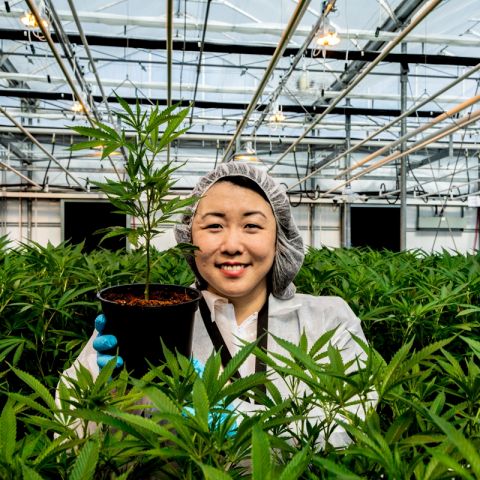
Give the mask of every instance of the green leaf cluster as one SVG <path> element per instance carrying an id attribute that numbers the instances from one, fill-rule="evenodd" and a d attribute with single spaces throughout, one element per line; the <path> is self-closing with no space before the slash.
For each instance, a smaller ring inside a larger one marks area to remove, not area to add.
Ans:
<path id="1" fill-rule="evenodd" d="M 366 248 L 333 250 L 325 248 L 308 250 L 304 264 L 295 281 L 298 291 L 318 295 L 335 295 L 344 298 L 361 320 L 365 334 L 385 358 L 389 358 L 405 343 L 413 339 L 415 348 L 421 348 L 432 342 L 453 336 L 465 335 L 480 341 L 480 254 L 462 254 L 446 251 L 428 254 L 421 250 L 402 252 L 377 251 Z M 458 339 L 451 344 L 450 349 L 458 354 L 464 351 L 464 342 Z"/>
<path id="2" fill-rule="evenodd" d="M 105 285 L 141 281 L 146 257 L 140 252 L 82 252 L 82 245 L 41 246 L 32 242 L 12 249 L 5 238 L 0 240 L 0 478 L 101 478 L 196 478 L 299 478 L 303 479 L 364 478 L 414 479 L 479 478 L 480 438 L 480 353 L 478 257 L 474 255 L 374 252 L 366 250 L 311 250 L 295 283 L 302 292 L 339 295 L 346 299 L 359 315 L 372 348 L 365 347 L 369 360 L 358 369 L 354 362 L 344 364 L 338 351 L 328 345 L 333 331 L 309 345 L 304 337 L 297 346 L 276 338 L 283 354 L 267 356 L 254 345 L 246 346 L 223 371 L 219 356 L 211 356 L 200 379 L 188 359 L 166 352 L 167 363 L 139 380 L 130 379 L 124 372 L 114 376 L 112 363 L 96 380 L 83 368 L 75 380 L 61 387 L 55 400 L 55 387 L 61 371 L 73 361 L 91 333 L 98 308 L 95 292 Z M 152 251 L 154 281 L 188 285 L 194 280 L 182 254 Z M 268 372 L 237 380 L 233 375 L 252 352 L 267 362 Z M 378 394 L 378 404 L 363 420 L 353 413 L 360 407 L 369 407 L 372 389 Z M 256 411 L 247 417 L 231 407 L 254 398 Z M 334 448 L 338 425 L 352 442 L 348 448 Z M 289 393 L 282 396 L 273 378 L 280 379 Z"/>
<path id="3" fill-rule="evenodd" d="M 6 389 L 20 390 L 21 385 L 10 371 L 12 365 L 31 373 L 52 388 L 57 384 L 59 373 L 72 363 L 92 332 L 94 319 L 99 312 L 99 304 L 95 294 L 106 286 L 128 283 L 140 283 L 144 277 L 145 257 L 141 252 L 112 252 L 101 250 L 86 254 L 82 250 L 83 244 L 71 245 L 65 243 L 55 246 L 51 244 L 43 246 L 33 242 L 10 249 L 6 239 L 0 239 L 3 247 L 0 251 L 0 384 Z M 154 282 L 189 286 L 193 281 L 193 276 L 183 256 L 177 250 L 160 252 L 152 249 L 152 278 Z"/>
<path id="4" fill-rule="evenodd" d="M 124 174 L 116 178 L 107 178 L 104 182 L 92 181 L 93 185 L 99 188 L 107 197 L 118 213 L 126 214 L 139 223 L 134 227 L 110 227 L 104 230 L 105 234 L 102 239 L 119 236 L 126 237 L 134 247 L 142 247 L 146 256 L 145 281 L 145 298 L 148 300 L 152 273 L 152 240 L 166 231 L 164 227 L 175 222 L 175 217 L 184 212 L 186 207 L 197 201 L 194 197 L 182 198 L 171 193 L 176 181 L 172 176 L 181 165 L 174 165 L 168 154 L 163 161 L 159 156 L 170 144 L 187 130 L 180 128 L 188 113 L 188 108 L 179 110 L 177 104 L 161 110 L 157 104 L 148 110 L 142 109 L 138 98 L 133 108 L 123 99 L 117 96 L 121 111 L 114 112 L 122 127 L 119 131 L 99 121 L 94 121 L 94 127 L 77 126 L 72 128 L 78 133 L 90 139 L 73 145 L 71 149 L 76 151 L 96 147 L 102 147 L 102 160 L 118 149 L 125 154 Z"/>
<path id="5" fill-rule="evenodd" d="M 466 341 L 468 355 L 458 361 L 446 350 L 449 340 L 438 342 L 418 351 L 414 350 L 411 342 L 398 351 L 387 364 L 375 350 L 364 346 L 368 359 L 360 364 L 342 362 L 340 352 L 328 344 L 334 332 L 329 332 L 311 346 L 304 337 L 295 345 L 277 338 L 283 353 L 269 356 L 267 372 L 239 379 L 233 375 L 251 353 L 266 359 L 265 354 L 253 344 L 246 345 L 222 371 L 219 355 L 211 355 L 200 378 L 189 359 L 165 350 L 166 363 L 151 370 L 142 379 L 130 379 L 125 370 L 114 376 L 115 358 L 110 362 L 96 379 L 82 367 L 75 378 L 61 383 L 56 400 L 35 377 L 19 369 L 13 371 L 26 386 L 23 393 L 9 393 L 0 418 L 0 478 L 114 478 L 137 479 L 147 478 L 214 479 L 368 479 L 372 478 L 409 479 L 478 478 L 480 471 L 480 374 L 480 359 Z M 247 415 L 227 405 L 237 405 L 256 400 L 256 411 Z M 339 427 L 351 443 L 342 449 L 334 446 Z M 280 395 L 276 378 L 281 378 L 289 388 L 289 394 Z M 372 402 L 372 392 L 378 392 L 377 405 Z M 355 415 L 359 408 L 367 413 L 365 417 Z"/>

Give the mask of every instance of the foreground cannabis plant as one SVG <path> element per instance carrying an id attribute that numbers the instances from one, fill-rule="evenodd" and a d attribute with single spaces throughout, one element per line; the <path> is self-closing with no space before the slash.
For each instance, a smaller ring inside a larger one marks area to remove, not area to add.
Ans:
<path id="1" fill-rule="evenodd" d="M 410 344 L 399 350 L 388 365 L 376 352 L 370 350 L 367 362 L 358 370 L 349 373 L 349 365 L 342 365 L 340 353 L 328 346 L 327 336 L 310 347 L 303 338 L 298 345 L 282 343 L 286 354 L 268 358 L 270 374 L 281 375 L 294 391 L 301 381 L 310 387 L 306 395 L 282 398 L 265 373 L 257 373 L 238 380 L 234 374 L 252 351 L 266 358 L 254 345 L 245 346 L 222 371 L 219 355 L 209 358 L 202 376 L 198 375 L 189 359 L 165 351 L 166 364 L 149 372 L 140 380 L 130 380 L 124 371 L 114 378 L 114 360 L 93 380 L 88 370 L 80 370 L 78 377 L 60 388 L 58 402 L 33 376 L 16 369 L 15 373 L 31 390 L 31 394 L 10 393 L 0 418 L 0 478 L 113 478 L 136 479 L 152 478 L 209 479 L 308 479 L 347 478 L 430 479 L 457 478 L 474 479 L 480 476 L 480 416 L 479 344 L 468 342 L 469 360 L 461 363 L 454 361 L 446 351 L 448 339 L 416 352 Z M 333 422 L 341 425 L 353 442 L 345 449 L 336 449 L 328 441 Z M 246 416 L 233 407 L 247 398 L 255 398 L 258 410 Z M 321 407 L 327 414 L 316 421 L 307 420 L 315 407 Z M 356 416 L 351 406 L 361 406 L 369 411 L 365 419 Z M 380 399 L 374 411 L 368 398 L 374 387 Z M 464 401 L 458 402 L 452 393 L 461 383 Z"/>
<path id="2" fill-rule="evenodd" d="M 143 247 L 146 257 L 145 285 L 144 298 L 149 300 L 152 266 L 152 240 L 163 232 L 166 225 L 173 223 L 172 217 L 183 212 L 185 207 L 197 201 L 192 197 L 183 198 L 177 197 L 170 198 L 172 189 L 176 181 L 172 177 L 177 168 L 169 158 L 161 163 L 158 157 L 172 142 L 187 130 L 179 128 L 188 113 L 188 108 L 177 111 L 176 104 L 161 111 L 158 105 L 147 111 L 143 111 L 138 100 L 133 110 L 125 100 L 117 96 L 118 101 L 123 111 L 114 113 L 124 126 L 121 132 L 99 121 L 94 121 L 94 127 L 85 127 L 81 126 L 71 127 L 78 133 L 91 139 L 71 146 L 72 150 L 90 149 L 96 147 L 102 147 L 102 160 L 117 150 L 126 151 L 125 178 L 111 179 L 107 178 L 105 182 L 91 182 L 106 195 L 117 211 L 138 220 L 139 225 L 135 227 L 109 227 L 104 237 L 124 236 L 135 247 Z"/>
<path id="3" fill-rule="evenodd" d="M 289 381 L 292 395 L 283 399 L 263 375 L 237 380 L 231 376 L 241 359 L 239 356 L 221 375 L 219 358 L 212 356 L 202 377 L 198 376 L 187 359 L 169 354 L 165 368 L 152 371 L 140 381 L 134 382 L 123 373 L 110 379 L 111 369 L 94 380 L 87 372 L 80 372 L 77 382 L 63 388 L 57 404 L 53 396 L 59 373 L 70 364 L 90 334 L 98 308 L 95 293 L 100 286 L 142 280 L 146 258 L 141 252 L 117 253 L 99 251 L 84 256 L 80 246 L 28 244 L 12 249 L 4 238 L 0 244 L 0 478 L 144 479 L 154 474 L 157 478 L 234 479 L 238 478 L 367 479 L 375 478 L 428 480 L 480 478 L 480 325 L 479 257 L 474 255 L 374 252 L 366 250 L 310 250 L 296 283 L 299 290 L 310 293 L 342 295 L 361 317 L 368 341 L 374 347 L 365 366 L 353 374 L 337 358 L 335 351 L 303 344 L 285 346 L 285 358 L 268 358 L 268 368 Z M 194 279 L 184 259 L 153 251 L 153 281 L 190 285 Z M 333 414 L 343 413 L 343 428 L 353 443 L 343 451 L 314 441 L 320 435 L 333 439 L 328 419 L 315 424 L 307 420 L 307 413 L 320 406 Z M 373 386 L 379 396 L 378 405 L 363 421 L 346 408 L 354 402 L 365 402 Z M 247 397 L 254 397 L 262 409 L 244 419 L 229 408 Z M 139 417 L 139 398 L 148 398 L 151 414 Z M 311 394 L 293 396 L 303 381 L 309 382 Z M 219 419 L 222 414 L 226 422 L 209 421 L 212 411 Z M 89 433 L 89 421 L 100 427 Z"/>

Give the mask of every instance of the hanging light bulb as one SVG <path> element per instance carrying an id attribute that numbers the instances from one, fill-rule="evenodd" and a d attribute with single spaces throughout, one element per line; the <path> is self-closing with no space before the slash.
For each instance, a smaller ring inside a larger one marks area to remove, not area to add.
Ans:
<path id="1" fill-rule="evenodd" d="M 314 38 L 314 43 L 317 48 L 324 47 L 333 46 L 337 45 L 340 41 L 335 28 L 330 22 L 328 18 L 324 18 Z"/>
<path id="2" fill-rule="evenodd" d="M 71 107 L 71 110 L 76 113 L 79 113 L 84 112 L 84 108 L 80 101 L 74 101 Z"/>
<path id="3" fill-rule="evenodd" d="M 23 15 L 20 19 L 21 23 L 27 28 L 33 29 L 34 28 L 38 28 L 38 24 L 35 17 L 32 12 L 27 12 L 25 11 Z"/>
<path id="4" fill-rule="evenodd" d="M 233 160 L 235 161 L 246 162 L 258 162 L 260 161 L 258 157 L 257 156 L 256 151 L 253 147 L 251 142 L 246 142 L 246 143 L 241 150 L 233 155 Z"/>
<path id="5" fill-rule="evenodd" d="M 20 16 L 20 21 L 24 27 L 33 33 L 35 37 L 42 41 L 45 41 L 45 39 L 39 30 L 40 30 L 40 26 L 34 14 L 30 11 L 25 11 L 21 18 Z M 47 19 L 46 7 L 44 1 L 41 1 L 38 7 L 40 18 L 41 25 L 46 29 L 50 29 L 50 23 Z"/>
<path id="6" fill-rule="evenodd" d="M 283 114 L 281 106 L 276 106 L 273 110 L 269 118 L 269 122 L 274 125 L 280 124 L 281 123 L 285 121 L 285 115 Z"/>
<path id="7" fill-rule="evenodd" d="M 81 98 L 79 99 L 75 99 L 74 95 L 72 93 L 72 104 L 70 108 L 74 113 L 84 114 L 85 113 L 85 109 L 88 108 L 87 97 L 85 93 L 81 91 Z"/>

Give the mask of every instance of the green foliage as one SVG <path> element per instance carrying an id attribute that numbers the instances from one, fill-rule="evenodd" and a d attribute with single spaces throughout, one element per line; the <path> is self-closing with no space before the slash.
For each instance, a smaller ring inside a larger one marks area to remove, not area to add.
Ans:
<path id="1" fill-rule="evenodd" d="M 385 358 L 389 358 L 405 343 L 413 339 L 415 347 L 420 348 L 438 340 L 460 335 L 480 340 L 480 308 L 480 256 L 469 254 L 463 255 L 446 252 L 429 255 L 422 251 L 394 252 L 384 251 L 380 252 L 365 248 L 347 250 L 309 249 L 304 264 L 295 281 L 298 291 L 318 295 L 335 295 L 344 298 L 361 320 L 366 337 Z M 459 339 L 453 342 L 449 349 L 458 353 L 464 352 L 464 343 Z"/>
<path id="2" fill-rule="evenodd" d="M 183 198 L 177 197 L 170 198 L 175 181 L 172 176 L 179 166 L 174 166 L 168 157 L 163 165 L 159 165 L 158 155 L 187 129 L 179 129 L 190 109 L 177 110 L 177 104 L 161 111 L 158 105 L 151 108 L 148 112 L 143 110 L 138 99 L 133 110 L 125 100 L 117 96 L 122 111 L 115 113 L 122 126 L 122 130 L 118 132 L 113 128 L 99 121 L 94 121 L 94 127 L 72 127 L 76 132 L 91 139 L 71 146 L 71 150 L 79 150 L 102 146 L 102 160 L 116 150 L 122 150 L 126 156 L 124 178 L 106 178 L 106 182 L 93 182 L 108 198 L 117 211 L 136 219 L 140 223 L 135 227 L 108 227 L 103 239 L 118 236 L 126 237 L 133 246 L 144 249 L 146 257 L 145 280 L 145 298 L 149 299 L 152 265 L 151 253 L 153 239 L 164 232 L 165 226 L 174 223 L 173 217 L 184 212 L 186 207 L 194 203 L 196 199 L 192 197 Z"/>
<path id="3" fill-rule="evenodd" d="M 12 248 L 5 239 L 0 239 L 0 478 L 187 479 L 280 479 L 364 479 L 377 478 L 430 480 L 456 478 L 479 479 L 480 423 L 480 365 L 478 257 L 448 254 L 426 255 L 419 251 L 393 255 L 388 252 L 311 250 L 296 281 L 299 291 L 343 296 L 360 317 L 372 348 L 363 345 L 368 359 L 359 368 L 355 361 L 345 363 L 337 350 L 328 345 L 334 332 L 327 333 L 310 346 L 303 336 L 298 345 L 276 338 L 282 353 L 266 355 L 253 344 L 244 347 L 223 370 L 218 354 L 210 357 L 200 379 L 189 360 L 166 351 L 167 363 L 135 381 L 124 372 L 114 374 L 114 360 L 95 378 L 84 368 L 55 391 L 60 372 L 73 361 L 91 333 L 99 305 L 94 295 L 102 286 L 142 281 L 146 258 L 141 252 L 82 252 L 82 246 L 30 244 Z M 194 280 L 183 257 L 175 252 L 152 252 L 153 281 L 188 285 Z M 233 375 L 252 352 L 266 362 L 269 371 L 238 379 Z M 339 436 L 353 441 L 347 448 L 335 448 Z M 255 412 L 245 416 L 237 405 L 247 406 Z M 354 415 L 359 409 L 369 411 L 365 418 Z M 374 410 L 370 408 L 375 394 L 379 398 Z"/>
<path id="4" fill-rule="evenodd" d="M 141 380 L 130 379 L 124 370 L 113 378 L 115 358 L 95 380 L 83 367 L 75 379 L 66 380 L 59 389 L 57 402 L 34 377 L 16 368 L 15 373 L 29 387 L 30 393 L 10 394 L 0 416 L 0 478 L 24 478 L 25 472 L 34 471 L 38 478 L 141 478 L 284 479 L 371 478 L 410 479 L 478 478 L 480 465 L 480 437 L 478 388 L 462 392 L 463 402 L 451 394 L 458 383 L 469 384 L 479 369 L 477 357 L 471 353 L 457 364 L 441 345 L 415 352 L 409 343 L 389 364 L 373 351 L 369 351 L 368 360 L 353 369 L 340 361 L 340 352 L 329 346 L 327 335 L 322 342 L 309 346 L 304 339 L 297 345 L 282 342 L 283 354 L 269 360 L 269 374 L 256 375 L 254 381 L 246 382 L 231 376 L 251 352 L 251 345 L 245 346 L 224 370 L 232 373 L 226 384 L 218 354 L 210 358 L 203 378 L 198 376 L 188 358 L 165 351 L 166 364 L 151 370 Z M 282 398 L 275 389 L 273 378 L 279 375 L 292 392 Z M 346 448 L 335 448 L 335 436 L 339 433 L 352 439 Z M 252 407 L 247 398 L 257 399 L 256 411 L 247 415 L 239 406 L 243 404 Z M 371 395 L 375 388 L 380 393 L 376 409 Z M 298 389 L 309 378 L 309 388 L 299 394 Z M 395 413 L 389 420 L 382 414 L 387 409 Z M 331 362 L 317 362 L 324 352 Z M 407 364 L 398 370 L 399 359 L 405 359 Z M 255 388 L 264 384 L 269 395 Z M 232 400 L 237 409 L 225 408 Z M 421 385 L 427 386 L 428 394 L 422 394 Z M 18 430 L 29 432 L 19 439 Z M 366 416 L 356 416 L 357 411 L 366 411 Z M 232 435 L 231 428 L 235 421 L 237 427 Z"/>
<path id="5" fill-rule="evenodd" d="M 52 389 L 56 385 L 59 373 L 72 363 L 91 334 L 93 327 L 93 320 L 100 310 L 95 293 L 106 286 L 127 283 L 140 283 L 144 277 L 145 257 L 141 252 L 126 253 L 103 251 L 96 251 L 87 255 L 82 252 L 82 244 L 73 246 L 66 244 L 42 246 L 31 242 L 14 249 L 3 248 L 0 252 L 0 385 L 4 382 L 4 388 L 16 390 L 21 388 L 21 384 L 10 372 L 10 366 L 17 366 L 33 374 Z M 160 252 L 152 250 L 152 278 L 155 282 L 189 285 L 193 282 L 193 276 L 184 258 L 175 251 Z"/>

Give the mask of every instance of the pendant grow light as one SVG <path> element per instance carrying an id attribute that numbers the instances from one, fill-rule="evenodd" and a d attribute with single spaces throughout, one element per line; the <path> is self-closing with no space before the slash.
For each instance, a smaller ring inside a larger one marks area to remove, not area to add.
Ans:
<path id="1" fill-rule="evenodd" d="M 35 37 L 42 41 L 46 41 L 40 30 L 40 26 L 38 21 L 34 14 L 30 11 L 24 11 L 24 14 L 20 17 L 20 21 L 25 28 L 30 32 L 32 32 Z M 40 21 L 42 25 L 45 29 L 50 29 L 50 23 L 47 18 L 47 14 L 45 4 L 43 1 L 39 3 L 38 9 L 40 13 Z"/>
<path id="2" fill-rule="evenodd" d="M 256 151 L 253 147 L 251 142 L 246 142 L 243 148 L 238 152 L 233 155 L 233 161 L 246 162 L 254 162 L 256 163 L 261 162 L 257 156 Z"/>
<path id="3" fill-rule="evenodd" d="M 324 18 L 314 38 L 314 43 L 317 48 L 328 47 L 337 45 L 340 41 L 335 28 L 330 22 L 328 18 Z"/>

